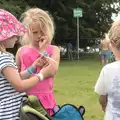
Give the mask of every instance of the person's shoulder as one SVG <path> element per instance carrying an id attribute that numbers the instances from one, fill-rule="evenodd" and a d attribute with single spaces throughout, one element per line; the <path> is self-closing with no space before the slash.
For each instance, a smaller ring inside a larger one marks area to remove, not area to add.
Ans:
<path id="1" fill-rule="evenodd" d="M 117 61 L 110 63 L 104 66 L 103 68 L 106 69 L 112 69 L 118 67 L 116 68 L 120 67 L 120 61 Z"/>
<path id="2" fill-rule="evenodd" d="M 3 57 L 5 56 L 9 56 L 10 53 L 6 52 L 1 52 L 0 50 L 0 57 L 4 56 Z"/>
<path id="3" fill-rule="evenodd" d="M 8 52 L 0 52 L 0 61 L 11 60 L 15 59 L 14 58 L 14 55 Z"/>
<path id="4" fill-rule="evenodd" d="M 27 48 L 29 47 L 26 45 L 19 47 L 17 51 L 18 53 L 23 50 L 23 51 Z"/>
<path id="5" fill-rule="evenodd" d="M 28 48 L 28 45 L 25 45 L 20 47 L 19 46 L 18 50 L 25 49 L 23 48 Z"/>
<path id="6" fill-rule="evenodd" d="M 56 51 L 60 52 L 60 48 L 58 46 L 54 45 L 49 45 L 49 49 L 50 48 L 53 50 L 51 51 Z"/>
<path id="7" fill-rule="evenodd" d="M 60 49 L 58 46 L 54 45 L 52 45 L 53 49 L 59 51 Z"/>

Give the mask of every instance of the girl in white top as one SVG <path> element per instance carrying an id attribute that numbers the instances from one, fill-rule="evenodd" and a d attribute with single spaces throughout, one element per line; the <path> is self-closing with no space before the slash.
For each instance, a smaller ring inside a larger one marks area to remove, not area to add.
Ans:
<path id="1" fill-rule="evenodd" d="M 109 44 L 112 51 L 115 56 L 116 60 L 117 61 L 110 64 L 108 64 L 102 68 L 100 75 L 97 82 L 95 86 L 95 92 L 99 94 L 99 101 L 103 111 L 105 112 L 105 116 L 104 120 L 120 120 L 120 60 L 120 53 L 118 49 L 120 48 L 120 20 L 115 22 L 114 22 L 108 33 L 109 38 L 110 42 Z"/>

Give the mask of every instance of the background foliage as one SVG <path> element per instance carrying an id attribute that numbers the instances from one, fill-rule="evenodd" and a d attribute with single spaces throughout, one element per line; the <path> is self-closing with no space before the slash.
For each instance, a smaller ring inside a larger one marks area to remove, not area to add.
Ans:
<path id="1" fill-rule="evenodd" d="M 18 19 L 20 15 L 20 14 L 25 11 L 28 6 L 32 7 L 36 7 L 34 6 L 41 8 L 50 12 L 54 18 L 56 29 L 56 34 L 54 38 L 54 43 L 57 44 L 63 44 L 69 42 L 67 41 L 72 41 L 72 42 L 75 47 L 76 43 L 76 18 L 73 17 L 73 9 L 79 7 L 83 9 L 83 16 L 84 17 L 80 18 L 80 47 L 83 48 L 87 46 L 88 45 L 93 45 L 95 42 L 96 38 L 99 38 L 104 35 L 105 32 L 107 32 L 112 22 L 113 22 L 111 17 L 113 13 L 117 14 L 119 11 L 119 0 L 0 0 L 0 7 L 9 11 L 14 14 Z"/>

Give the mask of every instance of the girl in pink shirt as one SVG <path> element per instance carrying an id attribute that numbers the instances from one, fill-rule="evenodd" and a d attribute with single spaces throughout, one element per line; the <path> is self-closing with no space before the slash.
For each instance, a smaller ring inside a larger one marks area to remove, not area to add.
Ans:
<path id="1" fill-rule="evenodd" d="M 54 76 L 58 70 L 60 57 L 60 52 L 58 47 L 53 45 L 50 45 L 54 35 L 54 28 L 53 21 L 51 17 L 48 13 L 48 12 L 42 10 L 38 8 L 32 8 L 23 13 L 21 19 L 22 17 L 23 24 L 28 28 L 28 32 L 21 39 L 21 43 L 23 46 L 17 50 L 16 59 L 17 65 L 20 71 L 23 71 L 30 67 L 35 60 L 40 57 L 42 58 L 40 60 L 41 66 L 35 70 L 34 74 L 31 74 L 31 76 L 38 73 L 44 67 L 45 67 L 50 64 L 52 65 L 50 73 L 51 77 L 43 79 L 43 80 L 34 87 L 26 92 L 29 95 L 34 95 L 38 97 L 42 104 L 51 116 L 53 113 L 53 108 L 56 104 L 56 103 L 53 91 L 52 90 L 53 86 L 53 82 Z M 47 59 L 46 57 L 47 55 Z"/>

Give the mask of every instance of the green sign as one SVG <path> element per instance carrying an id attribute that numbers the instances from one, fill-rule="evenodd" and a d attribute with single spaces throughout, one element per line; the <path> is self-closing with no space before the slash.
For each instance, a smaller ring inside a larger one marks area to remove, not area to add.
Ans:
<path id="1" fill-rule="evenodd" d="M 75 8 L 73 11 L 74 17 L 82 17 L 82 9 L 80 8 Z"/>

